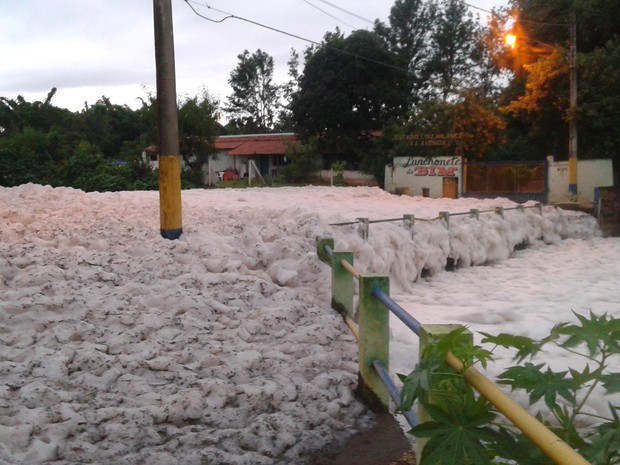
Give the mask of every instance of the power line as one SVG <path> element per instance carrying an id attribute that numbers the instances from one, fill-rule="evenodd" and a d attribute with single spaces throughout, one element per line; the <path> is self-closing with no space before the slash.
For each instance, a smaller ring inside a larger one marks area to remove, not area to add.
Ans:
<path id="1" fill-rule="evenodd" d="M 322 9 L 316 5 L 307 0 L 301 0 L 305 3 L 309 5 L 328 16 L 344 24 L 349 27 L 354 28 L 354 26 L 335 16 Z"/>
<path id="2" fill-rule="evenodd" d="M 190 0 L 184 0 L 197 16 L 214 23 L 221 23 L 228 19 L 235 19 L 249 23 L 282 34 L 304 41 L 311 43 L 315 45 L 320 45 L 320 43 L 305 38 L 292 33 L 287 32 L 252 20 L 245 18 L 214 8 L 207 4 L 205 6 L 209 9 L 227 15 L 227 16 L 222 19 L 218 21 L 212 19 L 199 13 L 192 5 L 191 3 L 197 3 Z"/>
<path id="3" fill-rule="evenodd" d="M 193 0 L 184 0 L 196 15 L 204 19 L 214 23 L 221 23 L 229 19 L 235 19 L 241 21 L 291 37 L 317 46 L 321 46 L 365 61 L 393 69 L 404 74 L 408 74 L 408 70 L 383 62 L 360 55 L 335 47 L 312 40 L 271 26 L 212 7 L 206 1 L 204 5 Z M 193 7 L 192 3 L 227 16 L 219 20 L 215 20 L 200 13 Z M 356 14 L 342 8 L 325 0 L 318 0 L 324 3 L 372 24 L 374 23 Z M 463 4 L 469 7 L 488 13 L 496 16 L 495 12 L 481 8 L 461 0 L 458 0 Z M 320 9 L 306 0 L 302 0 L 316 8 Z M 540 23 L 543 24 L 558 25 L 551 23 Z"/>
<path id="4" fill-rule="evenodd" d="M 355 13 L 345 9 L 326 0 L 317 0 L 319 1 L 348 14 L 368 23 L 374 26 L 374 22 Z M 462 0 L 458 0 L 463 4 L 471 8 L 488 13 L 494 16 L 494 12 L 474 5 L 466 2 Z"/>
<path id="5" fill-rule="evenodd" d="M 461 3 L 471 8 L 493 15 L 495 14 L 493 11 L 482 8 L 471 4 L 461 0 Z"/>
<path id="6" fill-rule="evenodd" d="M 197 16 L 201 17 L 201 18 L 214 23 L 221 23 L 228 19 L 232 17 L 231 15 L 225 17 L 220 20 L 215 20 L 199 13 L 191 4 L 192 3 L 197 3 L 190 0 L 185 0 L 188 5 L 193 11 Z M 200 6 L 204 6 L 201 3 Z"/>
<path id="7" fill-rule="evenodd" d="M 205 2 L 205 5 L 200 4 L 192 0 L 184 0 L 196 15 L 211 22 L 220 23 L 228 19 L 236 19 L 245 22 L 291 37 L 301 40 L 314 45 L 321 46 L 321 45 L 327 49 L 335 50 L 343 54 L 351 56 L 364 61 L 376 64 L 393 69 L 404 74 L 408 74 L 408 71 L 400 67 L 376 60 L 326 44 L 322 44 L 316 41 L 266 25 L 253 20 L 235 15 L 212 7 Z M 191 5 L 194 3 L 225 15 L 227 16 L 218 21 L 201 14 Z"/>
<path id="8" fill-rule="evenodd" d="M 523 18 L 519 18 L 520 23 L 521 22 L 534 24 L 552 26 L 560 26 L 565 27 L 569 25 L 567 22 L 563 23 L 559 23 L 547 22 Z M 498 16 L 496 12 L 479 7 L 476 6 L 461 0 L 460 0 L 463 4 L 474 9 L 482 11 L 490 14 L 494 16 Z"/>
<path id="9" fill-rule="evenodd" d="M 318 0 L 321 2 L 341 11 L 359 19 L 368 23 L 372 25 L 374 25 L 374 21 L 369 20 L 359 15 L 327 1 L 328 0 Z"/>

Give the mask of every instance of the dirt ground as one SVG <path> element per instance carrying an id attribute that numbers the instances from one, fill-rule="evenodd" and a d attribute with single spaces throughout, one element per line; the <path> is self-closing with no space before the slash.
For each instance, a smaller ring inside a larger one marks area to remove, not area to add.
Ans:
<path id="1" fill-rule="evenodd" d="M 413 452 L 411 442 L 403 432 L 400 426 L 391 414 L 377 414 L 376 425 L 370 430 L 357 434 L 350 438 L 346 444 L 328 449 L 313 457 L 308 461 L 306 465 L 416 465 L 415 456 Z"/>

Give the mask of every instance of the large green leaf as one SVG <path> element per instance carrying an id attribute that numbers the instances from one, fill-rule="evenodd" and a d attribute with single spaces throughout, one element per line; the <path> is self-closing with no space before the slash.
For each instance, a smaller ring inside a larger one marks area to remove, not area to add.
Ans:
<path id="1" fill-rule="evenodd" d="M 620 392 L 620 373 L 613 373 L 609 374 L 601 375 L 601 380 L 603 385 L 608 392 L 609 393 L 616 393 Z"/>
<path id="2" fill-rule="evenodd" d="M 574 348 L 583 344 L 587 346 L 590 356 L 597 356 L 601 351 L 616 353 L 620 353 L 620 319 L 613 319 L 604 314 L 600 316 L 590 312 L 590 319 L 584 316 L 573 312 L 581 324 L 573 325 L 565 325 L 559 331 L 559 333 L 568 337 L 560 346 L 566 348 Z"/>
<path id="3" fill-rule="evenodd" d="M 403 387 L 401 391 L 401 402 L 400 409 L 403 411 L 408 411 L 414 402 L 430 390 L 430 385 L 433 374 L 433 369 L 423 362 L 422 360 L 411 373 L 407 377 L 402 376 L 400 377 L 403 382 Z"/>
<path id="4" fill-rule="evenodd" d="M 504 427 L 499 427 L 496 433 L 496 439 L 490 446 L 493 450 L 494 454 L 508 460 L 513 464 L 524 465 L 554 465 L 553 460 L 548 457 L 526 436 L 518 430 L 510 430 Z"/>
<path id="5" fill-rule="evenodd" d="M 534 340 L 528 337 L 514 335 L 503 333 L 495 336 L 482 332 L 481 334 L 486 337 L 482 338 L 482 343 L 491 343 L 506 348 L 513 349 L 517 349 L 517 352 L 513 360 L 521 361 L 538 353 L 541 347 L 541 343 Z"/>
<path id="6" fill-rule="evenodd" d="M 529 362 L 524 365 L 512 367 L 499 375 L 500 383 L 509 385 L 514 389 L 525 389 L 529 394 L 529 399 L 530 403 L 534 403 L 543 398 L 547 406 L 552 410 L 556 404 L 557 395 L 569 401 L 573 402 L 575 398 L 575 383 L 573 379 L 566 377 L 567 372 L 554 372 L 548 368 L 543 372 L 544 364 L 535 365 Z"/>
<path id="7" fill-rule="evenodd" d="M 474 400 L 472 396 L 469 402 L 454 403 L 445 408 L 425 403 L 424 407 L 433 420 L 421 424 L 411 430 L 412 434 L 418 437 L 424 437 L 429 439 L 425 445 L 421 458 L 420 465 L 455 465 L 474 464 L 479 465 L 490 464 L 493 457 L 489 452 L 485 444 L 495 441 L 497 434 L 493 429 L 488 426 L 496 416 L 490 411 L 488 402 L 481 398 Z"/>
<path id="8" fill-rule="evenodd" d="M 590 365 L 586 363 L 586 366 L 580 371 L 573 368 L 569 368 L 569 371 L 574 382 L 576 387 L 583 386 L 592 381 L 601 377 L 602 371 L 600 367 L 593 371 L 590 371 Z"/>
<path id="9" fill-rule="evenodd" d="M 594 465 L 615 465 L 620 464 L 620 419 L 616 411 L 617 408 L 609 404 L 613 419 L 598 426 L 597 430 L 597 434 L 592 442 L 583 448 L 583 455 Z"/>

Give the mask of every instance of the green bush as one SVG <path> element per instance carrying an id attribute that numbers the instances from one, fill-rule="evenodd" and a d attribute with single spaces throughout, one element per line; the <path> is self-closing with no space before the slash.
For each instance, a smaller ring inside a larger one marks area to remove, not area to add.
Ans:
<path id="1" fill-rule="evenodd" d="M 499 376 L 499 382 L 528 394 L 530 405 L 543 403 L 536 416 L 561 438 L 594 465 L 620 465 L 620 406 L 608 403 L 609 415 L 601 416 L 590 412 L 586 406 L 593 396 L 607 395 L 620 392 L 620 319 L 611 318 L 606 313 L 600 316 L 590 313 L 589 317 L 576 314 L 578 324 L 562 323 L 555 326 L 546 338 L 539 340 L 504 333 L 496 336 L 485 334 L 482 342 L 514 350 L 516 365 L 509 368 Z M 467 367 L 477 363 L 485 367 L 493 354 L 479 346 L 472 345 L 464 335 L 464 329 L 458 329 L 441 338 L 424 352 L 420 364 L 407 376 L 401 376 L 403 383 L 401 409 L 408 410 L 416 399 L 422 403 L 432 419 L 413 428 L 411 433 L 417 437 L 428 439 L 420 459 L 420 465 L 515 463 L 522 465 L 540 465 L 554 463 L 538 450 L 519 430 L 502 422 L 502 418 L 489 402 L 475 393 L 462 376 L 445 363 L 446 354 L 451 351 Z M 563 371 L 554 371 L 544 362 L 536 363 L 537 358 L 544 358 L 543 348 L 548 345 L 554 345 L 564 350 L 571 356 L 586 361 L 580 370 L 574 366 Z M 588 417 L 592 426 L 577 428 Z"/>
<path id="2" fill-rule="evenodd" d="M 320 169 L 321 158 L 318 149 L 318 143 L 315 139 L 311 139 L 305 144 L 300 144 L 299 146 L 289 147 L 286 151 L 286 156 L 290 159 L 290 163 L 281 167 L 279 174 L 280 179 L 279 182 L 290 183 L 294 183 L 307 182 L 317 177 L 317 173 Z"/>

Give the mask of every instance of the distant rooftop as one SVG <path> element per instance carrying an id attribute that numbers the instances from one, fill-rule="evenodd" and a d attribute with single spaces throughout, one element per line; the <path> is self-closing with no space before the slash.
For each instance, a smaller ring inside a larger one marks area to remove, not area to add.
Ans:
<path id="1" fill-rule="evenodd" d="M 273 134 L 261 134 L 218 136 L 215 140 L 215 148 L 227 151 L 228 155 L 238 156 L 261 155 L 284 155 L 287 149 L 291 146 L 297 145 L 298 141 L 293 133 L 277 133 Z"/>

